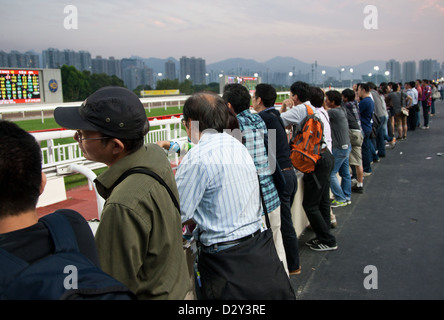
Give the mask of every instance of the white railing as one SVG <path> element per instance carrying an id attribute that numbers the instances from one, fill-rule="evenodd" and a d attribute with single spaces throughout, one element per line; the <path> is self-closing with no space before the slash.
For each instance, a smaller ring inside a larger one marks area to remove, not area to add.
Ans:
<path id="1" fill-rule="evenodd" d="M 41 147 L 43 162 L 42 167 L 48 178 L 75 173 L 69 167 L 74 164 L 83 165 L 91 169 L 95 169 L 106 166 L 103 164 L 89 161 L 84 158 L 77 142 L 62 144 L 55 144 L 56 139 L 74 137 L 75 130 L 58 130 L 60 131 L 37 132 L 32 134 L 38 142 L 46 141 L 46 147 Z M 179 140 L 186 139 L 186 133 L 181 124 L 180 118 L 173 118 L 166 120 L 154 120 L 150 121 L 150 131 L 145 137 L 145 143 L 154 143 L 161 140 Z"/>

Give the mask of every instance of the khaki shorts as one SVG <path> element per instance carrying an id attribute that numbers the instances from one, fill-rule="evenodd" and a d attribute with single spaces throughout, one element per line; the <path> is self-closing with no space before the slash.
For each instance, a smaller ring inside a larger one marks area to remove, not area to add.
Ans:
<path id="1" fill-rule="evenodd" d="M 362 166 L 362 151 L 363 135 L 360 131 L 350 130 L 349 129 L 349 134 L 350 140 L 352 147 L 352 149 L 349 156 L 349 165 L 352 166 Z"/>

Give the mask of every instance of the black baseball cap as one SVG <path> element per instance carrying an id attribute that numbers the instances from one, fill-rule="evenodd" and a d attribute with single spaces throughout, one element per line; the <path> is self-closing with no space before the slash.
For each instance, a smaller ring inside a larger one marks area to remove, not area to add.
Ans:
<path id="1" fill-rule="evenodd" d="M 57 107 L 54 111 L 54 117 L 56 122 L 61 126 L 68 129 L 97 131 L 109 136 L 122 139 L 137 139 L 143 137 L 149 130 L 149 123 L 143 105 L 138 97 L 131 91 L 122 87 L 111 86 L 102 88 L 93 93 L 84 101 L 80 107 Z"/>

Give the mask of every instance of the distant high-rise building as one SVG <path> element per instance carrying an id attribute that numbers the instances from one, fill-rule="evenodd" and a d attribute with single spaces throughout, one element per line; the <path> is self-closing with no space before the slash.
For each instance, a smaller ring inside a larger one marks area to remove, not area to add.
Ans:
<path id="1" fill-rule="evenodd" d="M 191 80 L 194 85 L 206 84 L 205 74 L 206 72 L 206 64 L 204 59 L 200 58 L 194 58 L 196 57 L 188 58 L 184 56 L 180 58 L 180 72 L 179 81 L 182 82 L 186 79 Z"/>
<path id="2" fill-rule="evenodd" d="M 6 53 L 3 51 L 0 52 L 0 67 L 21 68 L 40 68 L 39 56 L 35 53 L 31 51 L 26 51 L 28 52 L 22 53 L 14 50 L 9 53 Z"/>
<path id="3" fill-rule="evenodd" d="M 96 56 L 96 58 L 92 59 L 92 73 L 99 74 L 106 74 L 108 73 L 108 69 L 107 60 L 102 58 L 101 56 Z"/>
<path id="4" fill-rule="evenodd" d="M 154 84 L 153 74 L 153 70 L 146 67 L 143 61 L 139 59 L 122 59 L 121 61 L 122 79 L 127 87 L 128 89 L 132 90 L 136 89 L 139 85 L 150 85 L 152 88 Z"/>
<path id="5" fill-rule="evenodd" d="M 0 51 L 0 67 L 7 67 L 9 66 L 8 59 L 8 54 L 6 52 L 2 51 Z"/>
<path id="6" fill-rule="evenodd" d="M 415 81 L 417 78 L 416 66 L 416 62 L 414 61 L 405 61 L 402 66 L 403 82 Z"/>
<path id="7" fill-rule="evenodd" d="M 425 79 L 432 80 L 438 78 L 439 64 L 437 60 L 428 59 L 424 59 L 419 61 L 419 78 L 421 79 Z"/>
<path id="8" fill-rule="evenodd" d="M 390 73 L 388 77 L 390 82 L 400 82 L 402 81 L 401 76 L 401 63 L 393 59 L 390 59 L 386 64 L 386 71 L 389 71 Z"/>
<path id="9" fill-rule="evenodd" d="M 62 51 L 54 48 L 50 48 L 43 51 L 42 54 L 42 62 L 43 68 L 59 68 L 64 65 L 73 66 L 78 70 L 83 71 L 92 71 L 92 65 L 91 56 L 89 52 L 85 51 L 81 51 L 77 52 L 72 50 L 66 49 Z"/>
<path id="10" fill-rule="evenodd" d="M 122 77 L 121 64 L 120 60 L 110 56 L 107 62 L 108 66 L 108 75 L 114 75 L 120 78 Z"/>
<path id="11" fill-rule="evenodd" d="M 169 60 L 166 62 L 165 63 L 165 78 L 171 80 L 173 80 L 177 78 L 176 75 L 176 66 L 174 62 L 175 61 Z"/>
<path id="12" fill-rule="evenodd" d="M 80 63 L 80 69 L 78 70 L 85 71 L 92 71 L 92 63 L 91 54 L 87 51 L 80 51 L 78 52 Z"/>

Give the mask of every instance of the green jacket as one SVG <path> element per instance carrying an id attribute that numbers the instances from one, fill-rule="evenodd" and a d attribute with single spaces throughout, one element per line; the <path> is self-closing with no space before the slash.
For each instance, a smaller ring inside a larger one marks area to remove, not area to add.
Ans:
<path id="1" fill-rule="evenodd" d="M 180 214 L 175 207 L 166 189 L 150 176 L 143 174 L 132 174 L 125 179 L 112 190 L 112 185 L 124 172 L 133 167 L 145 167 L 158 174 L 170 187 L 179 201 L 179 196 L 171 166 L 163 150 L 158 145 L 150 144 L 127 156 L 119 161 L 97 177 L 95 181 L 98 193 L 106 200 L 103 210 L 100 223 L 96 234 L 96 240 L 101 266 L 103 270 L 126 285 L 136 294 L 139 299 L 183 299 L 192 286 L 183 249 L 182 228 Z"/>

